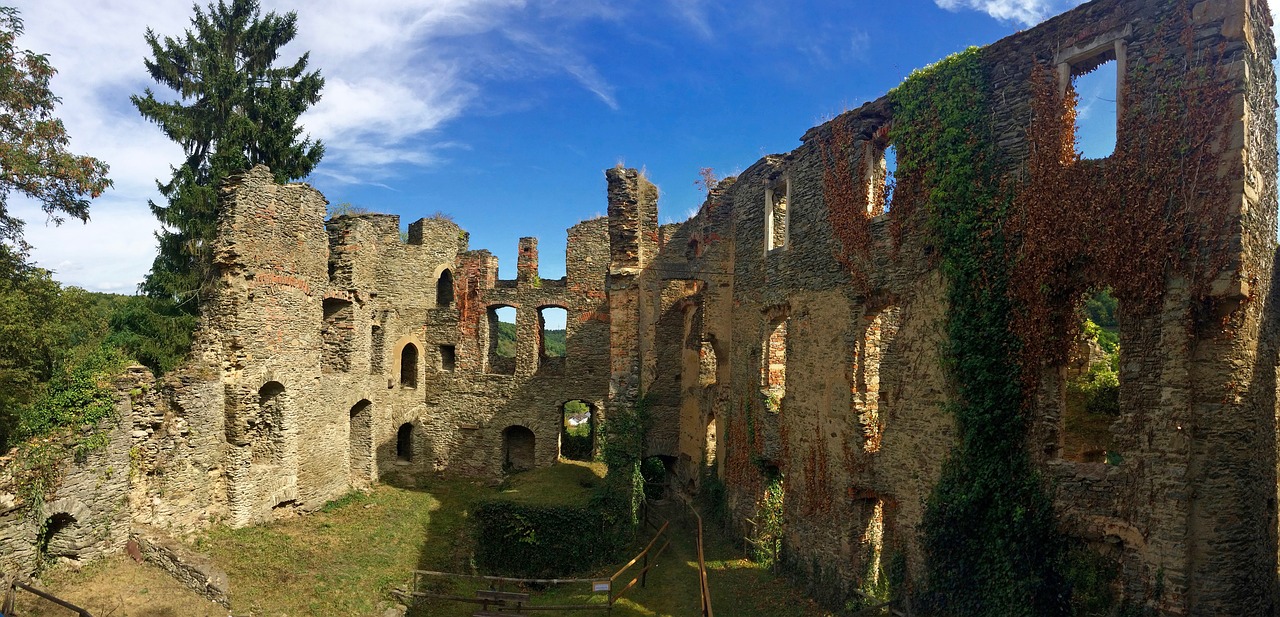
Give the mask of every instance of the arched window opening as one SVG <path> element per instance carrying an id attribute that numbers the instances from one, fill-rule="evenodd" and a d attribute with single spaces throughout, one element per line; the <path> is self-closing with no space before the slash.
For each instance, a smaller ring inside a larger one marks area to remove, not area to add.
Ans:
<path id="1" fill-rule="evenodd" d="M 454 280 L 450 269 L 446 269 L 441 272 L 436 285 L 436 307 L 451 307 L 454 301 Z"/>
<path id="2" fill-rule="evenodd" d="M 37 539 L 37 550 L 41 560 L 57 558 L 79 559 L 79 547 L 73 533 L 73 529 L 77 521 L 71 514 L 63 512 L 52 515 L 46 521 Z"/>
<path id="3" fill-rule="evenodd" d="M 396 451 L 396 456 L 399 461 L 408 462 L 412 460 L 413 454 L 413 436 L 414 428 L 412 423 L 404 423 L 399 428 L 397 432 Z"/>
<path id="4" fill-rule="evenodd" d="M 284 450 L 283 426 L 284 422 L 285 387 L 280 383 L 273 381 L 262 386 L 259 391 L 257 413 L 250 419 L 248 430 L 252 452 L 251 459 L 252 464 L 277 464 L 283 462 Z"/>
<path id="5" fill-rule="evenodd" d="M 489 337 L 488 372 L 492 374 L 514 374 L 516 362 L 517 332 L 516 325 L 516 308 L 509 306 L 492 306 L 488 310 Z"/>
<path id="6" fill-rule="evenodd" d="M 518 425 L 512 425 L 503 430 L 503 451 L 504 455 L 503 468 L 504 472 L 517 472 L 532 469 L 535 465 L 535 435 L 529 428 Z"/>
<path id="7" fill-rule="evenodd" d="M 566 352 L 567 312 L 566 308 L 553 306 L 539 308 L 539 372 L 546 374 L 563 374 Z"/>
<path id="8" fill-rule="evenodd" d="M 596 415 L 594 406 L 582 400 L 572 400 L 562 404 L 562 426 L 560 456 L 566 459 L 588 461 L 593 460 L 596 431 Z"/>
<path id="9" fill-rule="evenodd" d="M 349 426 L 349 448 L 350 472 L 354 478 L 369 479 L 372 463 L 372 403 L 367 400 L 362 400 L 350 409 Z"/>
<path id="10" fill-rule="evenodd" d="M 876 131 L 866 145 L 865 156 L 865 176 L 867 184 L 867 214 L 875 216 L 890 212 L 896 183 L 895 177 L 897 158 L 896 148 L 889 138 L 890 125 L 885 125 Z"/>
<path id="11" fill-rule="evenodd" d="M 416 388 L 418 379 L 418 365 L 419 353 L 416 345 L 410 343 L 405 345 L 401 352 L 400 373 L 400 383 L 402 387 L 412 388 Z"/>

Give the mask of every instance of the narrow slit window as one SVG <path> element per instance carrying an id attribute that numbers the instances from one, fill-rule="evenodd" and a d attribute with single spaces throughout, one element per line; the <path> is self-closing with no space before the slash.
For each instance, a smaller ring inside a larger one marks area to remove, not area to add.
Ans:
<path id="1" fill-rule="evenodd" d="M 790 204 L 790 183 L 788 178 L 784 178 L 766 190 L 766 235 L 767 249 L 772 250 L 786 247 L 789 239 Z"/>

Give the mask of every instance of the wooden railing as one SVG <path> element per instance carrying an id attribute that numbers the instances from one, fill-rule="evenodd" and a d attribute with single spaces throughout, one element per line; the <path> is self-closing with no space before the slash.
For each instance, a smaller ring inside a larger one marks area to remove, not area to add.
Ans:
<path id="1" fill-rule="evenodd" d="M 19 581 L 16 576 L 5 580 L 4 576 L 0 576 L 0 586 L 5 590 L 3 600 L 0 604 L 0 615 L 8 616 L 14 614 L 14 605 L 16 601 L 17 591 L 22 590 L 50 602 L 74 612 L 80 617 L 92 617 L 91 613 L 87 610 L 74 605 L 49 593 Z"/>
<path id="2" fill-rule="evenodd" d="M 691 501 L 687 496 L 682 495 L 682 499 L 692 515 L 696 523 L 696 549 L 698 561 L 701 602 L 701 617 L 714 617 L 713 609 L 704 553 L 704 531 L 703 520 Z"/>
<path id="3" fill-rule="evenodd" d="M 645 524 L 658 530 L 645 548 L 607 579 L 570 578 L 560 579 L 539 579 L 476 575 L 420 570 L 412 570 L 412 578 L 408 590 L 398 590 L 394 593 L 409 603 L 419 598 L 428 598 L 481 605 L 485 613 L 491 606 L 498 610 L 508 610 L 517 609 L 521 612 L 538 611 L 611 610 L 615 602 L 638 585 L 644 588 L 648 573 L 662 553 L 670 544 L 669 538 L 655 551 L 654 546 L 668 534 L 669 522 L 664 520 L 660 527 L 652 522 L 646 511 Z M 587 584 L 593 593 L 607 593 L 607 601 L 602 603 L 543 605 L 530 604 L 532 594 L 503 591 L 505 585 L 538 585 L 542 586 Z M 421 590 L 421 581 L 428 578 L 438 578 L 482 581 L 488 585 L 488 589 L 476 590 L 475 596 Z M 615 592 L 619 580 L 638 563 L 641 568 L 621 589 Z"/>
<path id="4" fill-rule="evenodd" d="M 609 605 L 614 603 L 638 583 L 643 587 L 645 585 L 648 571 L 652 568 L 649 555 L 656 543 L 665 535 L 670 522 L 665 520 L 648 545 L 635 557 L 617 571 L 609 580 L 611 590 L 614 583 L 629 569 L 637 563 L 643 561 L 640 572 L 622 589 L 615 594 L 611 593 Z M 656 561 L 661 554 L 670 544 L 669 537 L 653 556 L 652 561 Z M 645 523 L 652 525 L 646 512 Z"/>

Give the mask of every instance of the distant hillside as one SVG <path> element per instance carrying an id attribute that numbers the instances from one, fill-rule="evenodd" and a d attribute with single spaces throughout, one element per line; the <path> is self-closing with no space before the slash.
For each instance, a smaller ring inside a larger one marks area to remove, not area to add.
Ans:
<path id="1" fill-rule="evenodd" d="M 516 329 L 514 324 L 506 322 L 498 322 L 498 334 L 497 355 L 504 357 L 515 357 L 515 350 Z M 544 343 L 546 356 L 565 356 L 565 330 L 546 330 Z"/>

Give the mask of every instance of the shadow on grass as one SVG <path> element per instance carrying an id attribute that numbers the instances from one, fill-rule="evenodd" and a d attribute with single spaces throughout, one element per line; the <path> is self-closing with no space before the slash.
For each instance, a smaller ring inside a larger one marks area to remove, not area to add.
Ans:
<path id="1" fill-rule="evenodd" d="M 722 616 L 755 617 L 819 617 L 827 614 L 787 582 L 745 558 L 740 550 L 716 531 L 708 531 L 705 547 L 715 610 Z M 671 524 L 666 538 L 654 547 L 655 552 L 669 538 L 670 543 L 654 562 L 643 586 L 637 584 L 615 604 L 610 614 L 623 617 L 698 616 L 700 603 L 695 534 L 691 521 L 678 504 L 655 509 L 655 513 L 670 518 Z M 458 491 L 455 483 L 425 484 L 420 490 L 432 491 L 441 504 L 425 527 L 426 540 L 420 552 L 419 569 L 472 574 L 468 557 L 472 543 L 466 522 L 468 509 L 492 490 Z M 546 588 L 520 589 L 508 585 L 504 590 L 531 592 L 533 605 L 606 604 L 605 595 L 592 593 L 586 584 L 577 583 Z M 476 604 L 429 599 L 420 601 L 408 612 L 411 617 L 468 617 L 481 608 Z M 477 590 L 490 588 L 483 580 L 437 580 L 422 586 L 434 592 L 473 597 Z M 622 564 L 615 564 L 601 569 L 575 574 L 575 578 L 608 579 Z M 646 527 L 629 549 L 628 555 L 637 554 L 651 539 L 655 530 Z M 637 564 L 615 582 L 615 592 L 639 575 L 641 568 Z M 602 610 L 546 613 L 551 614 L 603 615 Z"/>

